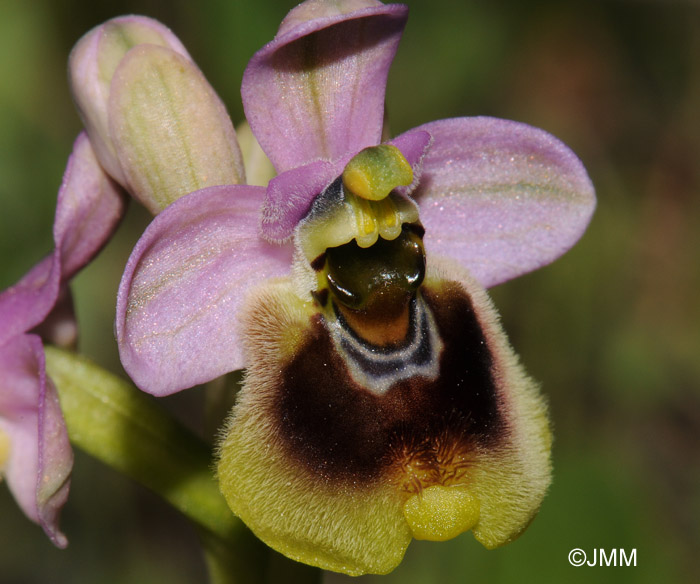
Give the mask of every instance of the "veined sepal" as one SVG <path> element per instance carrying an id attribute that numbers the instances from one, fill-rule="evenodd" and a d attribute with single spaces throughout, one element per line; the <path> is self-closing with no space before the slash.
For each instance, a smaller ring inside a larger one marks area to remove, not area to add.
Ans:
<path id="1" fill-rule="evenodd" d="M 265 543 L 295 560 L 348 574 L 387 573 L 399 564 L 412 537 L 443 540 L 470 529 L 481 543 L 490 549 L 515 539 L 535 516 L 550 481 L 550 435 L 546 407 L 534 382 L 526 376 L 500 327 L 497 316 L 483 288 L 462 269 L 432 261 L 420 292 L 442 345 L 437 379 L 419 373 L 376 393 L 352 378 L 316 302 L 298 297 L 290 280 L 263 286 L 250 296 L 243 313 L 244 345 L 248 366 L 245 383 L 220 442 L 218 472 L 220 487 L 230 507 Z"/>

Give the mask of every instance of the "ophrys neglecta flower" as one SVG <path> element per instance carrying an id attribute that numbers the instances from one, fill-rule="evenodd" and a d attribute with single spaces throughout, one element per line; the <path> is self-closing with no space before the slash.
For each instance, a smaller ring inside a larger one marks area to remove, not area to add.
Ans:
<path id="1" fill-rule="evenodd" d="M 399 563 L 411 538 L 444 540 L 469 529 L 489 549 L 515 539 L 536 514 L 550 479 L 550 436 L 545 404 L 508 344 L 484 289 L 546 264 L 565 252 L 583 233 L 594 207 L 593 188 L 580 162 L 562 143 L 543 131 L 519 123 L 483 117 L 450 119 L 429 123 L 381 144 L 386 77 L 407 17 L 406 6 L 367 0 L 336 2 L 309 0 L 288 14 L 274 39 L 253 57 L 243 78 L 242 95 L 248 123 L 279 174 L 265 188 L 241 185 L 212 186 L 187 195 L 162 211 L 144 233 L 128 263 L 119 292 L 116 328 L 123 365 L 141 389 L 157 395 L 167 395 L 245 366 L 248 373 L 220 445 L 219 480 L 229 505 L 263 541 L 294 559 L 351 574 L 388 572 Z"/>

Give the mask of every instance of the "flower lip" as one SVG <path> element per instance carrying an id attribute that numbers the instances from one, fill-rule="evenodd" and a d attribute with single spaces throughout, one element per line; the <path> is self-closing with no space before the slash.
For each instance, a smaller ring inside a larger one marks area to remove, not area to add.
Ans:
<path id="1" fill-rule="evenodd" d="M 413 378 L 396 383 L 388 391 L 377 394 L 358 386 L 337 352 L 322 320 L 314 320 L 314 332 L 282 372 L 277 390 L 280 399 L 271 402 L 278 433 L 291 439 L 284 444 L 287 455 L 314 475 L 349 485 L 370 483 L 387 472 L 395 463 L 392 456 L 404 441 L 420 442 L 441 437 L 447 430 L 469 452 L 474 440 L 483 445 L 499 443 L 504 427 L 498 410 L 491 369 L 492 359 L 468 299 L 448 287 L 439 293 L 442 300 L 437 304 L 437 294 L 425 294 L 446 347 L 440 357 L 440 377 L 434 380 Z M 391 365 L 392 356 L 406 368 L 406 356 L 401 348 L 382 353 L 376 348 L 369 353 L 382 356 L 381 362 L 365 362 L 365 378 L 372 377 L 372 385 L 396 366 Z M 425 354 L 418 352 L 416 358 L 423 358 Z M 454 412 L 449 416 L 444 416 L 446 410 Z M 327 367 L 318 367 L 318 363 L 326 363 Z M 467 386 L 475 389 L 464 392 Z"/>
<path id="2" fill-rule="evenodd" d="M 496 315 L 480 285 L 453 265 L 434 261 L 417 299 L 422 296 L 436 323 L 427 328 L 436 332 L 443 346 L 439 352 L 440 374 L 433 376 L 417 370 L 377 392 L 378 380 L 390 369 L 405 371 L 412 358 L 418 365 L 424 353 L 410 351 L 400 355 L 402 347 L 375 348 L 369 359 L 344 355 L 337 347 L 348 340 L 357 342 L 346 354 L 364 345 L 350 334 L 329 344 L 333 329 L 325 315 L 295 294 L 292 282 L 273 282 L 247 301 L 243 320 L 247 325 L 246 350 L 249 357 L 247 377 L 220 448 L 218 474 L 222 491 L 232 509 L 264 542 L 293 559 L 354 575 L 389 572 L 398 565 L 411 537 L 443 540 L 471 528 L 476 538 L 489 548 L 514 540 L 537 511 L 549 481 L 549 443 L 546 414 L 535 384 L 523 373 L 498 324 Z M 357 379 L 351 369 L 363 368 L 368 379 Z M 394 356 L 399 367 L 390 367 Z"/>

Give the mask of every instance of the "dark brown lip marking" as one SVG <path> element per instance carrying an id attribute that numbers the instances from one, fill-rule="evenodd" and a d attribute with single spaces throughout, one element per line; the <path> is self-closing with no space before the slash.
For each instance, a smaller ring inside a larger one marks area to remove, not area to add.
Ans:
<path id="1" fill-rule="evenodd" d="M 437 293 L 423 287 L 423 296 L 433 312 L 444 348 L 440 358 L 440 375 L 434 382 L 417 377 L 399 382 L 381 395 L 374 394 L 353 382 L 341 357 L 336 353 L 320 316 L 313 317 L 307 341 L 282 372 L 273 406 L 283 446 L 289 456 L 314 476 L 338 487 L 369 484 L 403 464 L 396 456 L 412 445 L 420 444 L 423 453 L 433 453 L 421 457 L 421 464 L 430 465 L 430 456 L 437 457 L 439 452 L 460 453 L 460 459 L 468 459 L 475 446 L 495 446 L 504 433 L 504 422 L 498 408 L 498 399 L 491 369 L 493 359 L 469 298 L 459 285 L 447 282 Z"/>
<path id="2" fill-rule="evenodd" d="M 321 307 L 325 307 L 328 301 L 329 297 L 329 289 L 325 288 L 318 291 L 312 292 L 312 297 L 318 302 Z"/>
<path id="3" fill-rule="evenodd" d="M 310 265 L 314 271 L 319 272 L 324 268 L 326 260 L 326 253 L 324 252 L 311 261 Z"/>

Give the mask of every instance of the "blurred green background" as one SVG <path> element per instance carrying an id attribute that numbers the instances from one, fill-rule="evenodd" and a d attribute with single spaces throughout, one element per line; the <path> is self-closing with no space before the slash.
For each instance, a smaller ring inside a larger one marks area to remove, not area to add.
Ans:
<path id="1" fill-rule="evenodd" d="M 540 381 L 550 401 L 556 436 L 554 482 L 537 519 L 518 542 L 487 552 L 467 534 L 445 544 L 413 542 L 402 565 L 382 583 L 551 582 L 700 582 L 700 107 L 700 5 L 697 1 L 587 0 L 566 1 L 478 0 L 416 0 L 388 83 L 388 108 L 393 134 L 434 119 L 482 114 L 519 120 L 546 129 L 566 142 L 582 158 L 597 188 L 598 208 L 588 232 L 576 247 L 555 264 L 492 290 L 507 332 L 531 375 Z M 235 123 L 243 120 L 238 87 L 247 59 L 270 38 L 294 1 L 236 0 L 164 1 L 0 0 L 0 288 L 8 287 L 49 250 L 55 197 L 72 141 L 81 128 L 66 83 L 66 60 L 73 43 L 92 26 L 121 13 L 141 13 L 161 19 L 180 37 L 229 108 Z M 41 583 L 188 583 L 204 581 L 205 574 L 194 531 L 174 511 L 141 488 L 78 452 L 70 497 L 61 523 L 71 542 L 67 551 L 54 550 L 39 528 L 22 518 L 5 486 L 0 486 L 0 582 L 4 584 Z M 100 257 L 76 279 L 73 286 L 82 332 L 81 349 L 106 367 L 119 368 L 111 329 L 115 291 L 126 257 L 149 218 L 133 204 L 125 225 Z M 566 558 L 571 548 L 637 550 L 637 567 L 571 567 Z M 176 410 L 199 398 L 195 391 L 168 400 Z M 342 584 L 347 577 L 327 575 L 326 584 Z"/>

